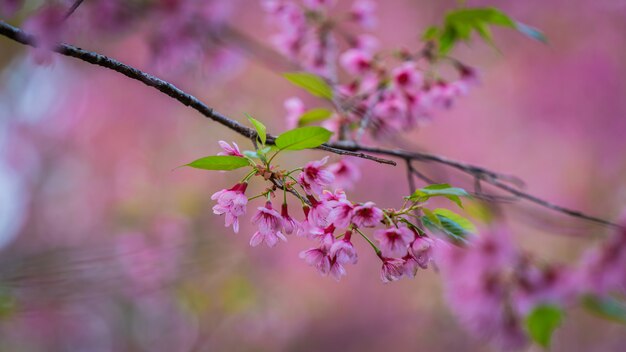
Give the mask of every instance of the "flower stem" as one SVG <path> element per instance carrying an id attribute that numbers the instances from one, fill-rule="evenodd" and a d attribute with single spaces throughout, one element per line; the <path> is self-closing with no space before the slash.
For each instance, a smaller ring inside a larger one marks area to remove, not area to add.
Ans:
<path id="1" fill-rule="evenodd" d="M 381 251 L 371 240 L 356 227 L 353 227 L 353 229 L 359 233 L 371 246 L 379 257 L 381 256 Z"/>

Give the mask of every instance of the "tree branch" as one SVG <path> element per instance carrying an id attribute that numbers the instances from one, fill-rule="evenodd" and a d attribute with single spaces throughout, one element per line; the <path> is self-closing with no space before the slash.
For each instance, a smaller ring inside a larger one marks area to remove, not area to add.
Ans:
<path id="1" fill-rule="evenodd" d="M 410 167 L 409 173 L 416 172 L 410 164 L 411 161 L 436 162 L 456 169 L 480 179 L 506 192 L 552 210 L 574 217 L 613 227 L 624 228 L 619 225 L 603 219 L 588 215 L 578 211 L 559 206 L 524 192 L 508 184 L 513 184 L 519 187 L 523 185 L 522 181 L 516 177 L 502 174 L 477 166 L 453 160 L 433 154 L 392 149 L 364 146 L 351 142 L 335 142 L 321 145 L 318 149 L 345 156 L 352 156 L 375 161 L 383 164 L 396 165 L 395 161 L 377 157 L 364 153 L 378 154 L 405 160 Z M 192 108 L 211 120 L 215 121 L 248 138 L 255 138 L 256 131 L 212 109 L 192 95 L 187 93 L 170 83 L 135 68 L 103 55 L 78 48 L 68 44 L 61 44 L 54 50 L 63 55 L 76 58 L 92 64 L 110 69 L 158 90 L 183 104 Z M 25 45 L 36 46 L 36 38 L 0 20 L 0 35 Z M 267 139 L 267 144 L 273 144 L 275 137 L 268 134 Z"/>
<path id="2" fill-rule="evenodd" d="M 256 135 L 256 131 L 212 109 L 192 95 L 185 92 L 172 84 L 138 69 L 103 55 L 66 44 L 60 44 L 54 51 L 66 56 L 73 57 L 86 62 L 113 70 L 130 78 L 141 82 L 148 86 L 152 87 L 199 112 L 206 117 L 215 121 L 248 138 L 252 138 Z M 0 20 L 0 34 L 24 45 L 36 46 L 36 38 Z M 396 165 L 395 161 L 372 156 L 359 151 L 354 151 L 338 148 L 325 144 L 316 148 L 340 155 L 357 157 L 391 165 Z M 275 136 L 267 135 L 267 144 L 274 144 Z"/>

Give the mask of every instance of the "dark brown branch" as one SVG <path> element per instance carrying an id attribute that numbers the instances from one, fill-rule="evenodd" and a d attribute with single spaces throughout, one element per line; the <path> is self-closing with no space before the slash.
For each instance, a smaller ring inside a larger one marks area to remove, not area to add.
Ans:
<path id="1" fill-rule="evenodd" d="M 61 44 L 54 50 L 63 55 L 76 58 L 89 63 L 110 69 L 152 87 L 199 112 L 206 117 L 219 123 L 248 138 L 252 138 L 256 133 L 254 129 L 247 127 L 232 119 L 212 109 L 192 95 L 185 92 L 172 84 L 119 61 L 97 53 L 88 51 L 66 44 Z M 25 33 L 21 30 L 0 20 L 0 34 L 25 45 L 36 46 L 36 41 L 34 37 Z M 396 165 L 395 161 L 372 156 L 359 151 L 354 151 L 338 148 L 325 144 L 316 148 L 340 155 L 357 157 L 391 165 Z M 275 136 L 267 135 L 268 144 L 274 144 Z"/>
<path id="2" fill-rule="evenodd" d="M 375 161 L 385 164 L 396 165 L 394 161 L 373 156 L 365 153 L 377 154 L 411 161 L 436 162 L 462 171 L 511 194 L 547 208 L 578 218 L 609 226 L 622 228 L 620 225 L 570 209 L 559 206 L 524 192 L 508 184 L 513 184 L 519 187 L 524 184 L 517 177 L 502 174 L 477 166 L 453 160 L 433 154 L 364 146 L 353 143 L 336 142 L 321 145 L 318 149 L 341 155 L 358 157 Z M 88 51 L 66 44 L 61 44 L 54 50 L 63 55 L 76 58 L 89 63 L 110 69 L 152 87 L 199 112 L 204 116 L 225 126 L 247 138 L 253 138 L 257 135 L 254 129 L 245 126 L 212 109 L 195 97 L 187 93 L 170 83 L 142 71 L 100 54 Z M 8 38 L 25 45 L 36 46 L 36 39 L 19 29 L 0 20 L 0 34 Z M 274 136 L 268 135 L 267 142 L 271 144 L 276 140 Z"/>

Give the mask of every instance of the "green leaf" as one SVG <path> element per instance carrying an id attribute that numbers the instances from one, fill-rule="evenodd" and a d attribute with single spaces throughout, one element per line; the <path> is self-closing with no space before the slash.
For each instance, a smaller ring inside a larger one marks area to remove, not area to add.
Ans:
<path id="1" fill-rule="evenodd" d="M 503 12 L 493 7 L 484 7 L 482 8 L 463 8 L 448 12 L 445 17 L 444 24 L 441 28 L 437 27 L 429 27 L 423 35 L 423 40 L 434 40 L 438 43 L 440 55 L 445 55 L 454 48 L 459 41 L 469 41 L 473 32 L 475 32 L 486 42 L 495 48 L 490 26 L 500 26 L 515 29 L 521 33 L 531 38 L 544 42 L 546 42 L 545 36 L 537 29 L 515 21 Z"/>
<path id="2" fill-rule="evenodd" d="M 422 202 L 427 200 L 432 197 L 437 196 L 443 196 L 457 204 L 460 207 L 462 207 L 462 202 L 460 197 L 468 197 L 470 196 L 464 189 L 450 186 L 449 184 L 435 184 L 416 190 L 409 198 L 409 199 Z"/>
<path id="3" fill-rule="evenodd" d="M 332 88 L 327 84 L 325 80 L 318 76 L 310 73 L 302 72 L 294 72 L 292 73 L 285 73 L 284 76 L 288 80 L 295 85 L 300 87 L 306 90 L 311 94 L 315 96 L 330 100 L 333 98 Z"/>
<path id="4" fill-rule="evenodd" d="M 450 220 L 460 227 L 464 232 L 474 233 L 478 232 L 475 226 L 471 221 L 466 218 L 447 209 L 443 208 L 438 208 L 434 210 L 433 209 L 433 213 L 439 217 L 440 219 L 445 218 Z M 442 223 L 444 222 L 442 219 Z"/>
<path id="5" fill-rule="evenodd" d="M 429 40 L 433 40 L 437 38 L 439 36 L 440 30 L 437 26 L 430 26 L 423 32 L 422 36 L 422 40 L 428 41 Z"/>
<path id="6" fill-rule="evenodd" d="M 468 220 L 461 216 L 446 209 L 439 208 L 432 211 L 422 207 L 422 209 L 425 215 L 421 219 L 423 224 L 431 230 L 440 232 L 447 236 L 454 242 L 466 242 L 466 238 L 472 233 L 476 232 L 475 226 Z"/>
<path id="7" fill-rule="evenodd" d="M 250 165 L 247 159 L 242 157 L 234 156 L 210 156 L 198 159 L 184 166 L 188 166 L 200 169 L 211 170 L 232 170 L 236 169 Z"/>
<path id="8" fill-rule="evenodd" d="M 250 122 L 254 127 L 256 130 L 258 137 L 262 144 L 263 145 L 265 145 L 266 141 L 266 126 L 259 121 L 250 116 L 250 115 L 246 114 Z"/>
<path id="9" fill-rule="evenodd" d="M 435 225 L 436 225 L 441 228 L 443 226 L 439 218 L 431 210 L 426 208 L 422 208 L 422 210 L 425 216 Z"/>
<path id="10" fill-rule="evenodd" d="M 301 115 L 298 122 L 298 126 L 302 126 L 317 122 L 324 121 L 332 116 L 332 111 L 322 108 L 316 108 L 307 111 Z"/>
<path id="11" fill-rule="evenodd" d="M 526 327 L 531 338 L 539 345 L 546 348 L 550 346 L 552 334 L 560 326 L 563 319 L 563 312 L 559 307 L 551 305 L 541 305 L 534 308 L 532 312 L 526 317 Z"/>
<path id="12" fill-rule="evenodd" d="M 626 303 L 615 298 L 611 297 L 602 297 L 591 295 L 583 297 L 582 303 L 584 307 L 596 315 L 609 320 L 626 325 Z"/>
<path id="13" fill-rule="evenodd" d="M 259 156 L 257 152 L 258 151 L 254 151 L 246 150 L 242 152 L 243 155 L 249 158 L 254 159 L 258 159 L 259 157 Z"/>
<path id="14" fill-rule="evenodd" d="M 315 126 L 309 126 L 307 127 L 302 127 L 290 130 L 281 134 L 276 138 L 275 143 L 278 148 L 282 150 L 300 150 L 304 149 L 315 148 L 328 141 L 333 133 L 324 128 Z"/>

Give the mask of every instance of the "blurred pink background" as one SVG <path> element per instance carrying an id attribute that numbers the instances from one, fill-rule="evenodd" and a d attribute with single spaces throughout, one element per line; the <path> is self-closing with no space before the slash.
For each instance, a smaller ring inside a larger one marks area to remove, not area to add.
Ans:
<path id="1" fill-rule="evenodd" d="M 217 140 L 237 141 L 243 149 L 251 149 L 248 141 L 152 89 L 110 71 L 58 56 L 50 67 L 35 65 L 22 46 L 0 37 L 0 349 L 8 351 L 375 351 L 488 351 L 493 349 L 465 334 L 446 305 L 436 272 L 421 270 L 416 279 L 383 285 L 378 277 L 379 259 L 365 254 L 340 283 L 321 277 L 297 256 L 311 244 L 296 237 L 272 249 L 247 245 L 253 228 L 245 218 L 240 233 L 234 236 L 212 212 L 211 193 L 234 184 L 231 174 L 174 167 L 219 151 Z M 550 41 L 546 46 L 507 30 L 497 30 L 494 38 L 501 54 L 480 43 L 460 47 L 454 54 L 481 71 L 481 83 L 451 111 L 438 114 L 432 124 L 403 137 L 405 144 L 521 177 L 529 192 L 559 204 L 614 220 L 626 204 L 626 0 L 564 1 L 468 1 L 472 6 L 495 5 L 516 18 L 543 30 Z M 216 109 L 242 122 L 246 111 L 266 123 L 272 133 L 284 130 L 283 99 L 296 95 L 315 105 L 314 101 L 264 65 L 226 53 L 222 61 L 163 75 Z M 571 263 L 608 230 L 525 204 L 504 206 L 518 243 L 541 258 Z M 376 32 L 385 47 L 417 47 L 420 32 L 454 6 L 454 1 L 401 0 L 379 3 L 380 24 Z M 625 327 L 601 320 L 574 308 L 554 338 L 554 351 L 621 351 L 626 341 Z M 397 205 L 408 190 L 403 169 L 361 161 L 364 177 L 351 193 L 354 200 L 373 200 L 382 207 Z M 141 25 L 100 42 L 77 40 L 76 45 L 103 53 L 153 73 Z M 241 0 L 232 21 L 251 36 L 264 41 L 270 33 L 257 1 Z M 470 188 L 472 180 L 427 163 L 419 169 L 432 177 Z M 296 167 L 302 159 L 302 154 L 291 154 L 282 159 Z M 312 159 L 324 155 L 320 152 L 308 152 Z"/>

